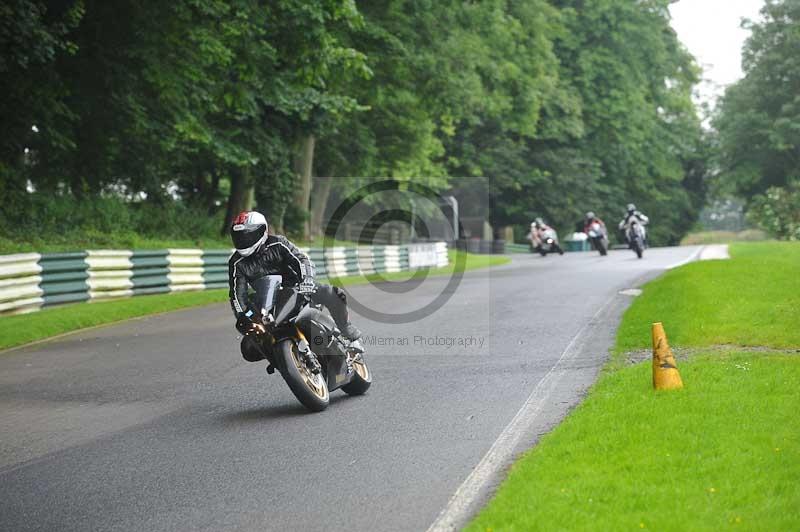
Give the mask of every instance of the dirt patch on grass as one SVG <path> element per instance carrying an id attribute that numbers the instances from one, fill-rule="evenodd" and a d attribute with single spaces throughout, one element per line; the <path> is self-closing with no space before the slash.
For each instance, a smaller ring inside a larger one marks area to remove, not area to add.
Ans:
<path id="1" fill-rule="evenodd" d="M 771 353 L 795 355 L 800 355 L 800 348 L 781 349 L 765 346 L 743 346 L 722 344 L 699 348 L 671 347 L 672 350 L 677 360 L 690 358 L 692 355 L 703 353 L 718 353 L 730 352 L 753 353 Z M 620 357 L 625 366 L 633 365 L 646 361 L 652 360 L 652 350 L 648 349 L 642 349 L 623 353 Z"/>

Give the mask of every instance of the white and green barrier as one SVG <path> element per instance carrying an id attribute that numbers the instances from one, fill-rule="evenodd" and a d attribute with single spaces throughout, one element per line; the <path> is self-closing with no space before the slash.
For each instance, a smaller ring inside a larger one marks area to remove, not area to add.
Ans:
<path id="1" fill-rule="evenodd" d="M 228 259 L 232 250 L 170 249 L 166 250 L 91 250 L 63 253 L 28 253 L 0 256 L 0 314 L 31 312 L 47 306 L 84 301 L 91 301 L 158 293 L 224 288 L 228 286 Z M 350 248 L 342 247 L 302 249 L 315 264 L 317 276 L 323 278 L 401 271 L 426 267 L 439 267 L 448 265 L 447 245 L 443 242 L 432 243 Z"/>

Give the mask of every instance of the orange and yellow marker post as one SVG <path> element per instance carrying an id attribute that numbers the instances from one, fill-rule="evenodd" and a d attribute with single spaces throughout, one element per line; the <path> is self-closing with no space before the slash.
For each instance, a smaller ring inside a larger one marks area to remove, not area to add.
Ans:
<path id="1" fill-rule="evenodd" d="M 656 390 L 663 390 L 678 389 L 683 387 L 682 379 L 678 370 L 676 364 L 672 351 L 669 346 L 662 322 L 652 323 L 653 359 L 652 365 L 653 369 L 653 385 Z"/>

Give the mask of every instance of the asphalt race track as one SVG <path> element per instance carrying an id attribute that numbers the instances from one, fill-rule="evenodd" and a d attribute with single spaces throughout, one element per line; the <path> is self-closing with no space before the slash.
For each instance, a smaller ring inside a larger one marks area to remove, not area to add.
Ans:
<path id="1" fill-rule="evenodd" d="M 458 286 L 445 289 L 445 305 L 422 320 L 392 324 L 357 316 L 355 321 L 364 332 L 374 383 L 367 395 L 353 399 L 334 391 L 327 412 L 307 414 L 278 375 L 267 376 L 264 362 L 250 364 L 241 359 L 231 313 L 226 304 L 156 316 L 83 332 L 0 355 L 0 531 L 347 530 L 426 530 L 445 508 L 460 508 L 451 521 L 456 526 L 487 497 L 511 455 L 496 454 L 490 475 L 469 477 L 501 435 L 515 453 L 527 448 L 577 402 L 596 375 L 613 341 L 614 329 L 631 296 L 618 294 L 661 273 L 665 268 L 696 255 L 697 247 L 649 249 L 641 261 L 630 251 L 613 251 L 605 258 L 591 252 L 546 257 L 519 254 L 509 266 L 466 273 Z M 359 304 L 380 313 L 418 312 L 447 287 L 449 278 L 438 276 L 416 286 L 359 286 L 348 289 Z M 461 485 L 471 477 L 476 498 L 450 501 Z M 516 415 L 536 392 L 540 406 L 521 418 Z"/>

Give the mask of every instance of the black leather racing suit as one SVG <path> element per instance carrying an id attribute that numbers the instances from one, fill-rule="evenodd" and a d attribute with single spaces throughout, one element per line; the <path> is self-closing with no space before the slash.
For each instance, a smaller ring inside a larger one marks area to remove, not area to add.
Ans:
<path id="1" fill-rule="evenodd" d="M 250 282 L 267 275 L 281 275 L 285 286 L 293 286 L 304 280 L 314 278 L 314 267 L 310 259 L 285 237 L 278 235 L 270 235 L 261 247 L 248 257 L 243 257 L 236 251 L 229 261 L 229 296 L 232 309 L 237 318 L 249 309 L 248 286 Z M 348 315 L 345 292 L 329 285 L 317 284 L 317 290 L 309 296 L 313 302 L 324 305 L 329 311 L 339 329 L 344 331 L 348 323 Z"/>

